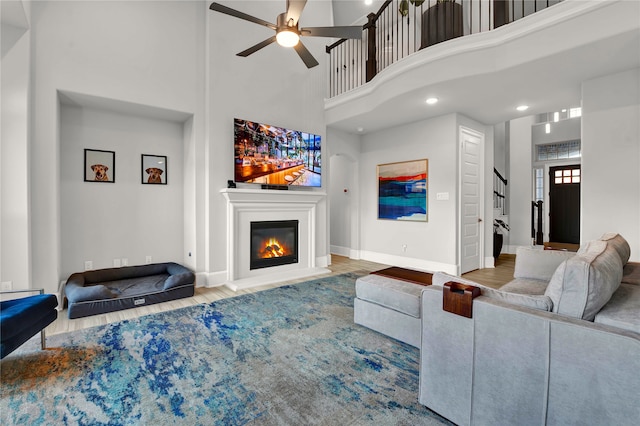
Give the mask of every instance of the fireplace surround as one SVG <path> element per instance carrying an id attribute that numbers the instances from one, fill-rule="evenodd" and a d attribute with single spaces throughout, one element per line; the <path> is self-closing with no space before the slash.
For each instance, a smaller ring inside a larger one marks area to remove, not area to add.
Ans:
<path id="1" fill-rule="evenodd" d="M 323 267 L 328 265 L 328 252 L 316 259 L 316 245 L 318 241 L 318 220 L 323 220 L 326 216 L 326 192 L 311 190 L 292 190 L 286 191 L 239 188 L 225 188 L 220 191 L 227 201 L 227 236 L 226 240 L 227 264 L 225 285 L 234 291 L 292 279 L 304 278 L 331 272 Z M 297 263 L 291 263 L 269 267 L 252 269 L 250 255 L 251 223 L 262 221 L 298 221 Z M 325 242 L 324 236 L 319 236 L 321 243 Z M 323 233 L 327 230 L 322 227 Z"/>

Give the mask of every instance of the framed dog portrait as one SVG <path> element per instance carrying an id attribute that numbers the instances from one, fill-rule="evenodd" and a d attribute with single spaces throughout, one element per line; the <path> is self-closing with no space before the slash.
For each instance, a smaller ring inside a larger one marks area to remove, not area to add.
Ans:
<path id="1" fill-rule="evenodd" d="M 84 149 L 84 182 L 90 182 L 115 183 L 115 152 L 111 151 Z"/>
<path id="2" fill-rule="evenodd" d="M 142 169 L 141 167 L 142 184 L 160 184 L 167 185 L 167 157 L 165 156 L 152 155 L 142 154 Z"/>

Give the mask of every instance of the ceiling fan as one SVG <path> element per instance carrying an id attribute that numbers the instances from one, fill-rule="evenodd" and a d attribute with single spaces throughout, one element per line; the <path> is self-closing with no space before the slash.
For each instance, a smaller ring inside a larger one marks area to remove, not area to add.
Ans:
<path id="1" fill-rule="evenodd" d="M 274 42 L 286 47 L 293 47 L 308 68 L 317 66 L 318 62 L 300 40 L 300 36 L 311 36 L 356 39 L 362 38 L 362 26 L 354 26 L 317 27 L 299 28 L 298 23 L 301 14 L 308 0 L 287 0 L 285 12 L 277 16 L 276 25 L 215 2 L 210 5 L 209 9 L 270 28 L 276 31 L 275 35 L 237 54 L 239 56 L 246 57 L 267 46 Z"/>

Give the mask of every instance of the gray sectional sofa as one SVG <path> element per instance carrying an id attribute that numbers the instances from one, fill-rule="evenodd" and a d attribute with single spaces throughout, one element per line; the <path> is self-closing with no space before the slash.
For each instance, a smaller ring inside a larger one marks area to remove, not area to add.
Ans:
<path id="1" fill-rule="evenodd" d="M 434 273 L 430 287 L 378 275 L 362 276 L 356 282 L 356 297 L 354 301 L 354 322 L 420 348 L 419 402 L 459 425 L 640 425 L 640 263 L 629 262 L 630 248 L 626 240 L 618 234 L 605 234 L 600 239 L 583 244 L 577 253 L 529 248 L 518 248 L 513 280 L 496 290 L 465 279 L 440 272 Z M 451 281 L 480 287 L 481 295 L 473 299 L 471 319 L 443 310 L 444 285 Z"/>
<path id="2" fill-rule="evenodd" d="M 184 266 L 171 262 L 95 270 L 71 274 L 65 285 L 65 295 L 68 302 L 68 315 L 70 319 L 105 313 L 187 297 L 193 296 L 195 289 L 195 276 L 193 272 Z"/>
<path id="3" fill-rule="evenodd" d="M 523 248 L 517 251 L 515 279 L 497 291 L 467 280 L 442 273 L 434 274 L 432 286 L 423 289 L 421 297 L 420 381 L 419 402 L 459 425 L 640 425 L 640 264 L 628 262 L 630 249 L 624 238 L 616 234 L 606 234 L 599 240 L 585 243 L 576 254 Z M 482 295 L 474 299 L 472 319 L 443 311 L 443 286 L 448 280 L 481 287 Z"/>

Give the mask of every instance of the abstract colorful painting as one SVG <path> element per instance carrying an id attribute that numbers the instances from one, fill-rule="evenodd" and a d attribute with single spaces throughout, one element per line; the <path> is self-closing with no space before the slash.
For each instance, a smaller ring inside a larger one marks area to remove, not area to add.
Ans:
<path id="1" fill-rule="evenodd" d="M 428 220 L 427 205 L 428 159 L 378 165 L 378 219 L 384 219 L 426 222 Z"/>

